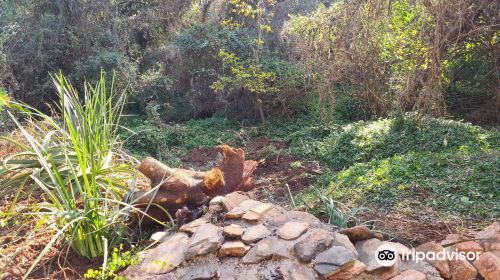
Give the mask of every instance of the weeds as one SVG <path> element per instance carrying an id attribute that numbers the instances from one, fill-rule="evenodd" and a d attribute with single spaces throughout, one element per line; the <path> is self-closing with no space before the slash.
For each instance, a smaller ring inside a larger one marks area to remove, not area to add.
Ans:
<path id="1" fill-rule="evenodd" d="M 360 223 L 356 216 L 358 213 L 368 211 L 369 209 L 365 207 L 355 208 L 350 209 L 344 204 L 337 201 L 333 200 L 333 198 L 326 195 L 321 191 L 317 188 L 314 188 L 317 197 L 320 201 L 320 211 L 328 217 L 328 223 L 332 224 L 340 228 L 345 228 L 356 225 Z"/>

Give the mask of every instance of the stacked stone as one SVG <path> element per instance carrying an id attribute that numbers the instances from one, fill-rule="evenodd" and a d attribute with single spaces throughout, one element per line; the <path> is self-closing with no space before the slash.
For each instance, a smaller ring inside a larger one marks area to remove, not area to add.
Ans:
<path id="1" fill-rule="evenodd" d="M 283 279 L 287 280 L 338 279 L 389 279 L 402 280 L 473 279 L 479 272 L 486 280 L 499 279 L 500 267 L 498 249 L 500 240 L 489 237 L 500 237 L 500 227 L 496 224 L 478 235 L 497 241 L 483 244 L 460 243 L 456 245 L 464 250 L 479 249 L 489 252 L 472 264 L 436 263 L 404 261 L 398 256 L 395 264 L 389 267 L 381 266 L 376 260 L 375 250 L 382 244 L 389 244 L 396 248 L 399 254 L 410 250 L 402 244 L 384 241 L 382 236 L 362 226 L 338 231 L 332 226 L 323 223 L 313 216 L 305 212 L 287 211 L 275 205 L 252 200 L 242 193 L 236 192 L 222 197 L 215 197 L 210 203 L 209 210 L 203 217 L 181 227 L 177 233 L 157 233 L 152 237 L 160 242 L 159 246 L 144 252 L 139 263 L 127 269 L 122 275 L 129 279 L 229 279 Z M 438 250 L 440 245 L 435 243 L 421 245 L 417 250 Z"/>

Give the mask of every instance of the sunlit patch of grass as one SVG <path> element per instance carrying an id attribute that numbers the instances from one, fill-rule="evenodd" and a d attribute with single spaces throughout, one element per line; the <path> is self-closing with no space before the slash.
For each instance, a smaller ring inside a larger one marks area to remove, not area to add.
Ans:
<path id="1" fill-rule="evenodd" d="M 483 152 L 458 151 L 454 153 L 447 152 L 435 153 L 425 152 L 394 156 L 386 159 L 356 164 L 337 174 L 329 184 L 331 194 L 334 199 L 357 205 L 369 205 L 376 208 L 389 210 L 396 207 L 399 201 L 406 199 L 417 204 L 422 203 L 437 210 L 451 213 L 470 218 L 487 219 L 500 218 L 500 210 L 497 202 L 500 200 L 499 179 L 496 172 L 500 169 L 500 157 L 497 151 Z"/>

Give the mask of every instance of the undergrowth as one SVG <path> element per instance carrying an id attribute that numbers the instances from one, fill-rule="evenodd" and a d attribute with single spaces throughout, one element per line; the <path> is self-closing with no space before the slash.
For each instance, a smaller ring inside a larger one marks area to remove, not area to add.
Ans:
<path id="1" fill-rule="evenodd" d="M 278 119 L 256 126 L 243 126 L 219 114 L 211 118 L 202 120 L 192 120 L 184 124 L 170 126 L 165 130 L 149 127 L 154 133 L 141 132 L 131 137 L 126 147 L 137 153 L 148 154 L 147 147 L 163 145 L 162 154 L 169 158 L 165 162 L 180 164 L 179 158 L 191 149 L 225 143 L 241 147 L 256 138 L 261 137 L 274 141 L 289 142 L 288 154 L 300 159 L 319 161 L 325 173 L 314 182 L 315 187 L 323 188 L 334 201 L 342 202 L 350 207 L 366 207 L 389 211 L 402 207 L 429 207 L 437 211 L 454 214 L 468 219 L 494 219 L 499 217 L 498 201 L 500 197 L 498 188 L 500 181 L 497 174 L 500 169 L 500 131 L 493 129 L 489 130 L 463 122 L 426 117 L 422 118 L 412 115 L 397 115 L 383 119 L 326 125 L 316 118 L 309 116 L 302 116 L 290 119 Z M 298 195 L 297 201 L 307 202 L 317 198 L 312 188 Z M 158 156 L 159 151 L 155 150 L 149 155 Z M 144 128 L 144 121 L 139 128 Z"/>

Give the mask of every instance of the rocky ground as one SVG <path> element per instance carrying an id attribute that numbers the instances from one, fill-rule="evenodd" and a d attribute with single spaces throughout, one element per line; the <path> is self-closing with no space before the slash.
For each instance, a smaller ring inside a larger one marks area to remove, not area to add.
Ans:
<path id="1" fill-rule="evenodd" d="M 177 232 L 157 232 L 151 238 L 159 242 L 158 246 L 145 251 L 137 264 L 124 271 L 123 276 L 129 279 L 291 279 L 391 279 L 400 280 L 449 279 L 458 280 L 481 279 L 491 280 L 500 279 L 500 223 L 495 223 L 476 235 L 476 241 L 461 242 L 462 237 L 456 234 L 450 235 L 441 243 L 429 242 L 418 246 L 415 251 L 427 253 L 443 251 L 468 252 L 480 252 L 479 258 L 470 262 L 466 260 L 436 261 L 432 262 L 409 260 L 403 260 L 402 255 L 413 250 L 400 243 L 393 242 L 382 235 L 362 226 L 340 230 L 319 220 L 306 212 L 288 211 L 279 206 L 250 199 L 243 193 L 232 193 L 222 197 L 215 197 L 210 203 L 207 213 L 200 218 L 182 226 Z M 395 261 L 391 266 L 376 260 L 377 248 L 388 245 L 395 249 Z"/>

